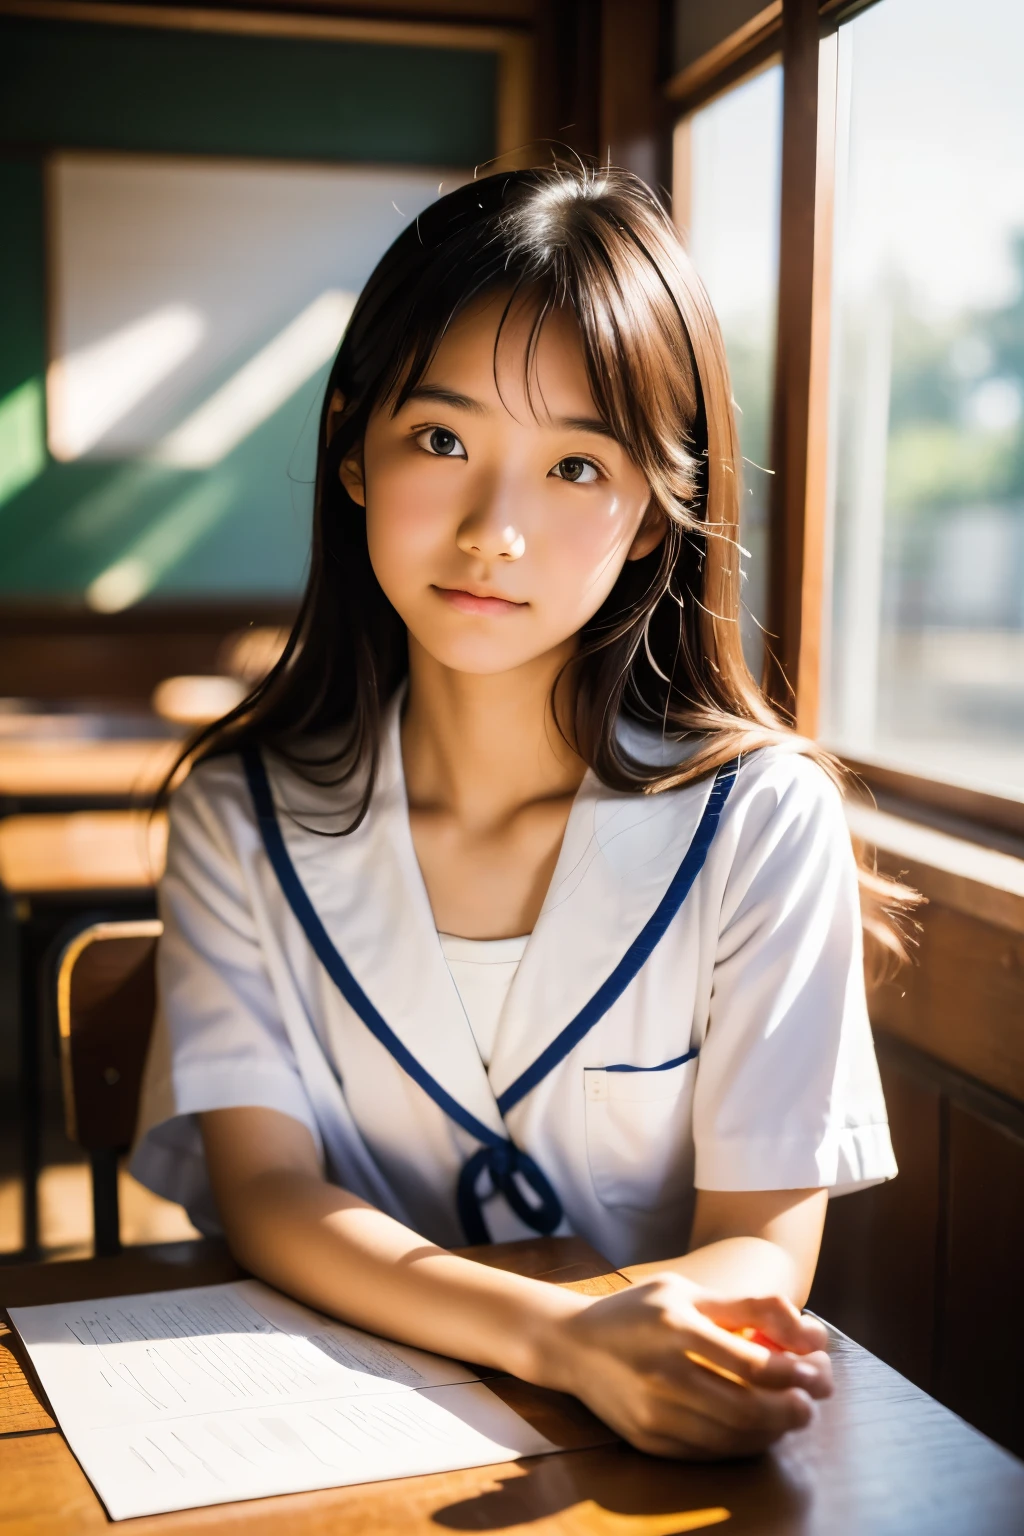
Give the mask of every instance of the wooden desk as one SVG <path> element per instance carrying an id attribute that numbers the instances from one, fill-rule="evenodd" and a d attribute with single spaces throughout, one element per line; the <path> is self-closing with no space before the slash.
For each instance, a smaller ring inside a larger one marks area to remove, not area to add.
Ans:
<path id="1" fill-rule="evenodd" d="M 833 1331 L 830 1344 L 838 1389 L 810 1429 L 787 1438 L 765 1457 L 738 1463 L 686 1464 L 647 1458 L 617 1441 L 593 1448 L 588 1416 L 569 1400 L 500 1378 L 491 1385 L 533 1414 L 547 1412 L 545 1427 L 554 1437 L 592 1446 L 506 1465 L 213 1507 L 127 1522 L 133 1536 L 194 1536 L 198 1532 L 229 1531 L 247 1536 L 339 1536 L 443 1536 L 443 1532 L 484 1531 L 520 1536 L 669 1536 L 724 1525 L 729 1532 L 781 1536 L 1017 1536 L 1024 1531 L 1024 1466 L 846 1338 Z M 22 1370 L 16 1342 L 0 1340 L 0 1532 L 7 1536 L 54 1536 L 112 1529 L 100 1503 Z M 208 1283 L 234 1278 L 239 1272 L 217 1244 L 201 1243 L 126 1252 L 116 1258 L 0 1270 L 0 1305 L 9 1306 Z M 630 1283 L 579 1240 L 552 1239 L 467 1252 L 475 1258 L 597 1295 Z"/>
<path id="2" fill-rule="evenodd" d="M 0 740 L 0 804 L 5 802 L 15 811 L 35 805 L 73 809 L 83 806 L 142 804 L 150 801 L 180 749 L 180 742 L 173 739 L 78 739 L 30 737 Z"/>
<path id="3" fill-rule="evenodd" d="M 166 849 L 167 826 L 164 814 L 152 815 L 146 810 L 104 810 L 16 815 L 0 820 L 0 884 L 12 897 L 24 899 L 47 895 L 68 897 L 71 893 L 145 890 L 151 888 L 162 872 Z"/>
<path id="4" fill-rule="evenodd" d="M 37 1187 L 40 1164 L 41 1041 L 48 1036 L 55 1046 L 56 1032 L 51 1016 L 54 965 L 63 942 L 87 921 L 153 916 L 155 910 L 153 888 L 164 866 L 167 834 L 166 818 L 141 809 L 12 815 L 0 821 L 0 885 L 6 898 L 6 917 L 13 927 L 19 982 L 19 1107 L 22 1119 L 23 1247 L 26 1259 L 37 1257 L 39 1236 Z"/>

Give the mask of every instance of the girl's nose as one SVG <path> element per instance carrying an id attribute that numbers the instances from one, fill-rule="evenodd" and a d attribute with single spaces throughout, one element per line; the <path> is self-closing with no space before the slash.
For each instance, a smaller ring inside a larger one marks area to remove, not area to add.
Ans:
<path id="1" fill-rule="evenodd" d="M 462 552 L 487 562 L 501 561 L 512 562 L 522 557 L 526 548 L 525 538 L 505 516 L 477 513 L 465 519 L 457 533 L 456 542 Z"/>

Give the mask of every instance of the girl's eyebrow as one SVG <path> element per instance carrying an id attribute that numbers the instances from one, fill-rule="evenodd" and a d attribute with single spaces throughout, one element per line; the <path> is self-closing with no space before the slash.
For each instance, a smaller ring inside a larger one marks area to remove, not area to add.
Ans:
<path id="1" fill-rule="evenodd" d="M 407 400 L 421 399 L 433 401 L 480 415 L 485 414 L 487 409 L 481 402 L 458 392 L 439 386 L 422 383 L 411 390 L 407 396 Z"/>
<path id="2" fill-rule="evenodd" d="M 432 401 L 479 415 L 487 414 L 488 408 L 478 400 L 442 386 L 422 383 L 410 391 L 407 400 L 419 399 Z M 553 419 L 552 424 L 556 429 L 583 432 L 619 441 L 608 424 L 599 418 L 583 417 L 562 417 Z"/>
<path id="3" fill-rule="evenodd" d="M 579 417 L 562 417 L 555 420 L 554 425 L 560 429 L 588 433 L 604 437 L 613 441 L 618 442 L 617 436 L 608 424 L 599 418 Z"/>

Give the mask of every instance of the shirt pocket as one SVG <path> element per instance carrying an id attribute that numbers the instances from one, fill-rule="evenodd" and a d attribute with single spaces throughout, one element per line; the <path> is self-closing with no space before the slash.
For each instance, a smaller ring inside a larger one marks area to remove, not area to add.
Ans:
<path id="1" fill-rule="evenodd" d="M 695 1051 L 680 1059 L 652 1068 L 620 1066 L 584 1069 L 586 1137 L 589 1167 L 597 1197 L 607 1207 L 654 1211 L 687 1198 L 692 1189 L 693 1163 L 692 1134 L 692 1105 L 698 1055 Z"/>

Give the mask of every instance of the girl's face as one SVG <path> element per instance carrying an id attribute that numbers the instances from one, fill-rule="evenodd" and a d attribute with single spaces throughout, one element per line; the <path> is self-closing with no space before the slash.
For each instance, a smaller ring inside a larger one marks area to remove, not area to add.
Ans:
<path id="1" fill-rule="evenodd" d="M 414 638 L 439 663 L 458 672 L 485 674 L 506 671 L 565 647 L 605 601 L 627 559 L 638 559 L 654 549 L 665 531 L 660 513 L 647 513 L 651 492 L 640 472 L 600 419 L 590 392 L 577 326 L 565 310 L 552 313 L 539 334 L 528 399 L 525 360 L 532 310 L 519 304 L 506 321 L 495 361 L 496 330 L 508 296 L 500 293 L 467 310 L 447 332 L 424 379 L 396 415 L 379 408 L 369 420 L 361 455 L 346 459 L 340 474 L 351 497 L 366 508 L 369 555 L 381 587 Z"/>

